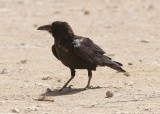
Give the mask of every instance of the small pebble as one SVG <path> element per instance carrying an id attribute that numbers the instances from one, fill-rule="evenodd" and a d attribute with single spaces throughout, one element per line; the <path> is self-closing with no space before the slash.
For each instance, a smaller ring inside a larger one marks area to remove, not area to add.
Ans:
<path id="1" fill-rule="evenodd" d="M 133 63 L 128 63 L 128 65 L 133 65 Z"/>
<path id="2" fill-rule="evenodd" d="M 23 70 L 25 69 L 21 67 L 20 69 L 19 67 L 19 70 Z"/>
<path id="3" fill-rule="evenodd" d="M 51 80 L 52 78 L 48 76 L 49 77 L 43 77 L 42 80 Z"/>
<path id="4" fill-rule="evenodd" d="M 89 15 L 91 13 L 88 11 L 84 11 L 85 16 L 86 15 Z"/>
<path id="5" fill-rule="evenodd" d="M 38 109 L 39 108 L 35 106 L 31 106 L 26 108 L 30 111 L 37 111 Z"/>
<path id="6" fill-rule="evenodd" d="M 4 101 L 0 101 L 0 106 L 4 104 Z"/>
<path id="7" fill-rule="evenodd" d="M 7 74 L 9 72 L 8 69 L 3 69 L 1 73 L 0 74 Z"/>
<path id="8" fill-rule="evenodd" d="M 49 85 L 48 84 L 38 83 L 34 85 L 40 86 L 49 87 Z"/>
<path id="9" fill-rule="evenodd" d="M 15 108 L 11 110 L 13 111 L 11 112 L 15 113 L 19 113 L 21 111 L 17 108 Z"/>
<path id="10" fill-rule="evenodd" d="M 143 110 L 147 111 L 151 111 L 151 108 L 146 108 Z"/>
<path id="11" fill-rule="evenodd" d="M 38 104 L 37 107 L 47 107 L 47 104 Z"/>
<path id="12" fill-rule="evenodd" d="M 23 64 L 27 63 L 27 60 L 22 60 L 19 62 Z"/>
<path id="13" fill-rule="evenodd" d="M 49 88 L 47 88 L 47 93 L 51 92 L 53 91 Z"/>
<path id="14" fill-rule="evenodd" d="M 52 114 L 49 112 L 44 112 L 41 114 Z"/>
<path id="15" fill-rule="evenodd" d="M 107 91 L 106 94 L 107 99 L 108 98 L 113 97 L 113 93 L 111 91 Z"/>
<path id="16" fill-rule="evenodd" d="M 154 8 L 154 6 L 152 4 L 148 6 L 147 10 L 150 11 L 148 10 L 153 10 Z"/>
<path id="17" fill-rule="evenodd" d="M 128 77 L 131 75 L 127 72 L 125 72 L 124 75 Z"/>
<path id="18" fill-rule="evenodd" d="M 141 42 L 146 43 L 150 43 L 150 40 L 141 40 Z"/>
<path id="19" fill-rule="evenodd" d="M 36 24 L 32 27 L 37 28 L 39 26 Z"/>
<path id="20" fill-rule="evenodd" d="M 133 82 L 129 81 L 130 82 L 125 83 L 125 85 L 132 86 L 133 86 Z"/>
<path id="21" fill-rule="evenodd" d="M 26 43 L 22 43 L 20 44 L 24 46 L 25 44 Z"/>

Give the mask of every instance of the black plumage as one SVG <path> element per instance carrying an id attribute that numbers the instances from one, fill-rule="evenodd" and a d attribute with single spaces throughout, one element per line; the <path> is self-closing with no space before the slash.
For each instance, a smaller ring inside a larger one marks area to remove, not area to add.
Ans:
<path id="1" fill-rule="evenodd" d="M 62 91 L 66 86 L 67 88 L 68 83 L 74 78 L 75 74 L 75 69 L 87 69 L 88 71 L 88 75 L 89 79 L 86 88 L 89 88 L 90 86 L 90 81 L 92 77 L 92 70 L 96 70 L 96 67 L 99 66 L 107 66 L 111 68 L 120 72 L 124 72 L 126 71 L 121 68 L 122 64 L 121 63 L 114 61 L 110 60 L 112 59 L 110 58 L 105 55 L 105 51 L 104 51 L 97 45 L 93 43 L 93 41 L 88 38 L 83 37 L 75 35 L 72 29 L 68 23 L 66 22 L 55 21 L 50 25 L 45 25 L 38 28 L 38 30 L 45 30 L 51 33 L 54 38 L 54 40 L 55 44 L 52 47 L 52 51 L 55 57 L 59 60 L 66 66 L 70 68 L 71 72 L 71 77 L 68 81 L 61 89 Z"/>

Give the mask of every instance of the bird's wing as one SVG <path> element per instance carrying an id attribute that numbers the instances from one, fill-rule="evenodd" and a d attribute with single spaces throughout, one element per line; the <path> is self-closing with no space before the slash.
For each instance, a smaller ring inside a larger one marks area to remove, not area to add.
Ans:
<path id="1" fill-rule="evenodd" d="M 73 42 L 73 44 L 74 52 L 83 59 L 88 62 L 93 63 L 99 65 L 103 62 L 102 61 L 101 59 L 103 55 L 104 54 L 106 53 L 100 48 L 100 47 L 93 43 L 93 41 L 88 38 L 85 38 L 77 36 Z M 108 59 L 110 59 L 109 56 Z"/>
<path id="2" fill-rule="evenodd" d="M 54 44 L 52 47 L 52 52 L 54 56 L 58 59 L 59 59 L 59 58 L 56 51 Z"/>

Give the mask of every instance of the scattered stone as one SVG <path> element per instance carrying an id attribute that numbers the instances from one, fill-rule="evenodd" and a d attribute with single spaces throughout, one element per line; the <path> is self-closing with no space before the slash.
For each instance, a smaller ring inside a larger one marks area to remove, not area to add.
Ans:
<path id="1" fill-rule="evenodd" d="M 19 67 L 19 70 L 23 70 L 25 69 L 21 67 L 20 69 Z"/>
<path id="2" fill-rule="evenodd" d="M 49 93 L 53 91 L 49 88 L 47 88 L 47 93 Z"/>
<path id="3" fill-rule="evenodd" d="M 151 111 L 151 108 L 146 108 L 143 110 L 147 111 Z"/>
<path id="4" fill-rule="evenodd" d="M 129 62 L 128 65 L 132 65 L 134 64 Z"/>
<path id="5" fill-rule="evenodd" d="M 106 94 L 106 98 L 108 98 L 113 97 L 113 93 L 111 91 L 107 91 Z"/>
<path id="6" fill-rule="evenodd" d="M 151 4 L 150 4 L 147 9 L 149 12 L 149 10 L 153 10 L 154 8 L 155 7 Z"/>
<path id="7" fill-rule="evenodd" d="M 30 86 L 26 84 L 25 84 L 20 88 L 28 88 Z"/>
<path id="8" fill-rule="evenodd" d="M 15 108 L 11 110 L 13 111 L 11 112 L 15 113 L 19 113 L 21 111 L 17 108 Z"/>
<path id="9" fill-rule="evenodd" d="M 157 66 L 160 66 L 159 62 L 157 61 L 156 61 L 153 63 Z"/>
<path id="10" fill-rule="evenodd" d="M 95 107 L 95 105 L 91 105 L 91 106 L 88 107 L 91 108 Z"/>
<path id="11" fill-rule="evenodd" d="M 123 96 L 119 93 L 117 93 L 116 96 L 118 97 Z"/>
<path id="12" fill-rule="evenodd" d="M 61 82 L 61 80 L 59 79 L 56 81 Z"/>
<path id="13" fill-rule="evenodd" d="M 40 104 L 38 105 L 36 106 L 38 107 L 47 107 L 47 104 Z"/>
<path id="14" fill-rule="evenodd" d="M 143 62 L 142 61 L 140 58 L 139 62 Z"/>
<path id="15" fill-rule="evenodd" d="M 110 26 L 106 26 L 103 28 L 113 28 Z"/>
<path id="16" fill-rule="evenodd" d="M 3 69 L 1 73 L 0 74 L 5 74 L 9 73 L 8 69 Z"/>
<path id="17" fill-rule="evenodd" d="M 31 106 L 26 108 L 30 111 L 37 111 L 38 109 L 39 108 L 35 106 Z"/>
<path id="18" fill-rule="evenodd" d="M 60 14 L 62 12 L 58 11 L 55 11 L 54 14 Z"/>
<path id="19" fill-rule="evenodd" d="M 35 84 L 35 85 L 41 86 L 48 87 L 50 86 L 48 84 L 39 83 Z"/>
<path id="20" fill-rule="evenodd" d="M 0 101 L 0 106 L 4 104 L 4 101 Z"/>
<path id="21" fill-rule="evenodd" d="M 26 45 L 24 44 L 26 43 L 21 43 L 22 46 Z"/>
<path id="22" fill-rule="evenodd" d="M 42 114 L 52 114 L 49 112 L 42 112 Z"/>
<path id="23" fill-rule="evenodd" d="M 19 4 L 23 4 L 25 2 L 21 1 L 18 1 Z"/>
<path id="24" fill-rule="evenodd" d="M 127 72 L 123 73 L 125 76 L 129 77 L 131 75 Z"/>
<path id="25" fill-rule="evenodd" d="M 43 77 L 42 80 L 51 80 L 52 78 L 48 76 L 49 77 Z"/>
<path id="26" fill-rule="evenodd" d="M 39 26 L 36 24 L 32 27 L 37 28 Z"/>
<path id="27" fill-rule="evenodd" d="M 19 62 L 23 64 L 27 63 L 27 60 L 22 60 Z"/>
<path id="28" fill-rule="evenodd" d="M 133 86 L 133 82 L 129 81 L 130 82 L 125 83 L 125 85 L 132 86 Z"/>
<path id="29" fill-rule="evenodd" d="M 150 40 L 141 40 L 141 42 L 146 43 L 150 43 Z"/>
<path id="30" fill-rule="evenodd" d="M 89 15 L 90 13 L 90 12 L 86 10 L 85 12 L 84 10 L 84 15 Z"/>

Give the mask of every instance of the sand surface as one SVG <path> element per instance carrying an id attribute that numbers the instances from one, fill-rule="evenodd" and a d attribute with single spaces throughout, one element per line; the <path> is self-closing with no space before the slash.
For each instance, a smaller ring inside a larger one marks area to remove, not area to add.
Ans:
<path id="1" fill-rule="evenodd" d="M 160 114 L 160 0 L 0 0 L 0 113 L 19 113 L 23 114 L 27 113 L 36 114 L 89 114 L 93 113 L 98 114 L 124 114 L 135 113 Z M 39 26 L 51 23 L 56 20 L 68 22 L 72 27 L 75 33 L 75 34 L 91 38 L 98 45 L 114 60 L 118 61 L 124 64 L 123 68 L 129 72 L 129 77 L 115 71 L 107 67 L 99 67 L 93 74 L 91 85 L 95 87 L 99 86 L 100 88 L 91 89 L 87 90 L 83 90 L 87 83 L 88 78 L 86 70 L 77 70 L 76 76 L 70 84 L 73 85 L 72 89 L 67 93 L 60 94 L 57 90 L 70 78 L 70 70 L 63 65 L 53 55 L 51 51 L 51 47 L 54 41 L 51 35 L 46 32 L 38 31 L 36 30 Z M 114 97 L 106 98 L 106 91 L 112 91 Z M 47 92 L 47 87 L 54 91 L 51 92 Z M 36 101 L 38 100 L 45 100 L 43 101 Z"/>

